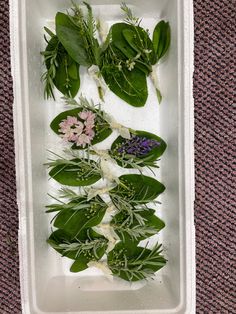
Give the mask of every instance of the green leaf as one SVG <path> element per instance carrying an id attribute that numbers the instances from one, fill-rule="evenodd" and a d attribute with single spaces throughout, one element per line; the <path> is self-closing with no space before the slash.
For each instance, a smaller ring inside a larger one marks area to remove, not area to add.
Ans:
<path id="1" fill-rule="evenodd" d="M 113 274 L 125 280 L 130 281 L 136 281 L 152 277 L 156 271 L 160 270 L 166 264 L 166 260 L 161 254 L 160 245 L 156 245 L 154 248 L 150 249 L 139 247 L 134 242 L 132 246 L 127 246 L 122 241 L 116 245 L 114 249 L 108 253 L 108 265 L 111 270 Z"/>
<path id="2" fill-rule="evenodd" d="M 70 266 L 70 271 L 76 273 L 84 270 L 88 268 L 88 265 L 87 264 L 89 261 L 86 257 L 82 256 L 80 256 L 80 259 L 75 260 L 71 267 Z"/>
<path id="3" fill-rule="evenodd" d="M 60 164 L 54 167 L 50 170 L 49 175 L 55 180 L 61 184 L 71 186 L 86 186 L 91 185 L 101 179 L 101 175 L 97 170 L 97 163 L 91 159 L 88 163 L 88 159 L 84 159 L 84 160 L 77 158 L 67 161 L 66 159 L 64 163 L 62 159 Z M 87 162 L 87 165 L 84 163 Z"/>
<path id="4" fill-rule="evenodd" d="M 53 119 L 53 120 L 50 125 L 51 129 L 57 134 L 60 135 L 59 128 L 60 130 L 59 124 L 65 119 L 69 116 L 77 117 L 78 119 L 78 115 L 83 109 L 81 108 L 75 108 L 77 109 L 73 109 L 65 111 L 61 113 Z M 100 124 L 102 123 L 97 123 L 95 119 L 95 128 L 96 130 L 95 135 L 91 143 L 93 145 L 94 145 L 106 139 L 112 132 L 111 128 L 106 126 L 107 127 L 104 127 Z M 79 148 L 75 145 L 73 145 L 72 148 L 74 149 Z M 94 111 L 95 113 L 97 112 L 95 111 Z"/>
<path id="5" fill-rule="evenodd" d="M 157 59 L 160 60 L 166 53 L 170 45 L 171 35 L 169 23 L 162 20 L 156 26 L 153 33 L 153 43 L 154 49 L 157 55 Z"/>
<path id="6" fill-rule="evenodd" d="M 50 37 L 54 37 L 55 35 L 49 28 L 45 27 L 44 28 L 44 29 Z"/>
<path id="7" fill-rule="evenodd" d="M 126 58 L 130 59 L 133 58 L 137 55 L 137 51 L 131 46 L 129 44 L 125 39 L 123 35 L 123 31 L 126 29 L 131 30 L 134 28 L 130 25 L 125 23 L 117 23 L 113 25 L 112 24 L 111 31 L 112 41 L 115 47 L 119 49 L 125 57 L 126 60 Z"/>
<path id="8" fill-rule="evenodd" d="M 141 53 L 143 57 L 143 62 L 148 64 L 151 63 L 152 65 L 156 63 L 157 59 L 154 50 L 153 44 L 147 33 L 143 28 L 139 27 L 132 27 L 131 29 L 127 29 L 127 28 L 122 31 L 122 33 L 124 37 L 127 42 L 137 53 Z M 145 51 L 143 50 L 150 51 L 145 54 Z"/>
<path id="9" fill-rule="evenodd" d="M 159 195 L 164 192 L 165 188 L 163 184 L 156 180 L 150 177 L 142 175 L 134 174 L 129 174 L 125 175 L 119 176 L 120 184 L 111 190 L 110 193 L 111 199 L 116 195 L 120 196 L 126 200 L 128 200 L 132 203 L 138 201 L 141 203 L 146 203 L 151 201 L 155 199 Z"/>
<path id="10" fill-rule="evenodd" d="M 160 104 L 162 100 L 162 96 L 161 92 L 157 87 L 156 89 L 156 93 L 159 104 Z"/>
<path id="11" fill-rule="evenodd" d="M 70 59 L 68 55 L 64 55 L 57 69 L 56 74 L 54 81 L 54 83 L 57 88 L 60 92 L 66 96 L 72 97 L 76 96 L 80 87 L 79 66 L 80 65 Z"/>
<path id="12" fill-rule="evenodd" d="M 56 16 L 56 33 L 60 41 L 69 54 L 73 60 L 80 64 L 84 66 L 90 66 L 91 62 L 87 53 L 87 47 L 85 47 L 84 40 L 79 28 L 72 21 L 69 16 L 63 13 L 58 12 Z"/>
<path id="13" fill-rule="evenodd" d="M 89 201 L 85 199 L 81 199 L 80 202 L 73 202 L 75 208 L 66 208 L 61 210 L 57 215 L 54 221 L 54 227 L 61 229 L 70 234 L 72 238 L 78 237 L 82 230 L 98 225 L 104 217 L 107 207 L 107 206 L 99 197 L 99 202 L 93 201 L 95 200 Z M 85 205 L 87 205 L 87 208 L 76 208 L 81 202 Z"/>
<path id="14" fill-rule="evenodd" d="M 122 71 L 118 70 L 117 66 L 113 65 L 104 65 L 101 72 L 106 83 L 112 92 L 114 92 L 116 95 L 129 104 L 136 107 L 141 107 L 145 105 L 148 95 L 146 77 L 145 73 L 137 68 L 135 68 L 131 71 L 124 67 L 122 67 Z"/>
<path id="15" fill-rule="evenodd" d="M 155 161 L 163 154 L 166 149 L 167 146 L 164 140 L 156 135 L 151 133 L 139 130 L 132 134 L 142 138 L 155 140 L 156 141 L 160 143 L 160 145 L 156 147 L 155 147 L 148 153 L 144 155 L 140 156 L 134 156 L 134 161 L 140 161 L 138 164 L 139 167 L 143 167 L 146 166 Z M 118 152 L 118 149 L 123 145 L 129 141 L 120 136 L 112 143 L 110 152 L 113 158 L 117 160 L 117 163 L 125 168 L 132 168 L 132 166 L 130 163 L 131 158 L 130 154 L 122 154 Z M 123 164 L 120 159 L 121 155 L 124 160 Z M 125 160 L 127 160 L 127 163 L 125 163 Z"/>

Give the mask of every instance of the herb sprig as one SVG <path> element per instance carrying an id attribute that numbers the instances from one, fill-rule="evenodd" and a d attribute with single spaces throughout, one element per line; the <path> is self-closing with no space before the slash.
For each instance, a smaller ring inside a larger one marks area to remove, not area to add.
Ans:
<path id="1" fill-rule="evenodd" d="M 127 247 L 121 242 L 115 248 L 115 249 L 108 254 L 108 265 L 114 275 L 115 275 L 129 281 L 135 281 L 145 279 L 152 278 L 157 270 L 161 269 L 166 263 L 165 259 L 162 255 L 161 245 L 156 244 L 152 249 L 138 247 L 132 250 Z"/>

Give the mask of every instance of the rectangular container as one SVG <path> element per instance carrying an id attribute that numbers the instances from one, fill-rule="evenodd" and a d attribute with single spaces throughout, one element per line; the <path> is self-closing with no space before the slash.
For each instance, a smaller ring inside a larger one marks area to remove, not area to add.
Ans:
<path id="1" fill-rule="evenodd" d="M 154 281 L 132 285 L 117 281 L 110 281 L 97 270 L 89 270 L 82 274 L 70 274 L 68 264 L 46 244 L 50 229 L 48 216 L 44 212 L 44 206 L 48 203 L 47 192 L 55 190 L 56 186 L 48 182 L 46 169 L 43 165 L 47 158 L 46 148 L 56 149 L 60 140 L 49 129 L 50 120 L 64 108 L 62 102 L 44 101 L 42 84 L 39 80 L 43 70 L 40 52 L 44 49 L 43 36 L 43 25 L 50 25 L 57 11 L 63 11 L 70 6 L 70 1 L 62 0 L 10 0 L 11 40 L 12 69 L 14 84 L 14 114 L 17 186 L 19 213 L 19 240 L 21 291 L 23 313 L 40 314 L 50 313 L 123 314 L 140 314 L 195 313 L 195 246 L 193 210 L 194 194 L 193 120 L 192 78 L 193 70 L 193 16 L 191 0 L 165 0 L 127 1 L 137 15 L 143 18 L 143 24 L 151 28 L 162 18 L 170 22 L 172 33 L 172 42 L 168 57 L 159 67 L 160 86 L 164 97 L 162 104 L 158 106 L 153 86 L 149 85 L 150 94 L 146 106 L 142 108 L 134 108 L 123 102 L 110 92 L 107 93 L 105 109 L 114 115 L 117 120 L 125 125 L 156 133 L 167 141 L 168 148 L 161 160 L 161 167 L 156 177 L 168 187 L 161 199 L 162 203 L 157 214 L 162 217 L 166 223 L 166 228 L 160 233 L 168 263 L 157 275 Z M 90 2 L 94 7 L 94 13 L 110 23 L 121 19 L 119 7 L 120 1 L 99 0 Z M 82 73 L 82 85 L 80 90 L 85 95 L 97 99 L 96 89 L 86 75 Z"/>

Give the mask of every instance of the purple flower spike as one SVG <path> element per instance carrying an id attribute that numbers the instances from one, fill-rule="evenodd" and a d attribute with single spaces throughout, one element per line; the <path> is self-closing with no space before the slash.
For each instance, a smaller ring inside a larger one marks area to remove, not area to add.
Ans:
<path id="1" fill-rule="evenodd" d="M 157 141 L 153 139 L 148 139 L 144 137 L 136 136 L 138 135 L 133 135 L 131 138 L 126 140 L 122 143 L 121 147 L 119 147 L 117 151 L 121 154 L 123 153 L 133 155 L 137 157 L 141 157 L 147 155 L 152 149 L 160 146 L 160 142 Z"/>

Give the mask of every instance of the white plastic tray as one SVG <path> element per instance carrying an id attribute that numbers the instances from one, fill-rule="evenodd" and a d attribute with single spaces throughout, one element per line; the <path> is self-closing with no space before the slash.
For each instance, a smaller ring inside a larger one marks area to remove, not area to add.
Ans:
<path id="1" fill-rule="evenodd" d="M 65 0 L 10 0 L 12 70 L 14 82 L 14 113 L 17 185 L 19 213 L 19 241 L 21 289 L 23 313 L 40 314 L 50 313 L 123 314 L 134 314 L 195 313 L 195 244 L 193 214 L 194 188 L 192 75 L 193 71 L 193 16 L 191 0 L 167 0 L 127 1 L 137 15 L 143 17 L 143 24 L 151 30 L 158 20 L 165 19 L 169 21 L 172 29 L 172 42 L 168 57 L 160 66 L 158 72 L 163 99 L 162 104 L 158 106 L 153 86 L 149 83 L 149 98 L 144 108 L 134 108 L 123 102 L 111 92 L 107 92 L 105 110 L 112 114 L 118 121 L 135 129 L 145 130 L 158 134 L 168 142 L 168 148 L 161 160 L 161 168 L 157 172 L 157 177 L 167 188 L 161 199 L 162 203 L 157 209 L 158 216 L 162 217 L 166 223 L 166 227 L 161 233 L 165 256 L 168 260 L 167 266 L 157 273 L 155 280 L 147 283 L 127 284 L 120 280 L 109 281 L 102 273 L 95 269 L 91 269 L 79 274 L 72 274 L 68 271 L 69 264 L 50 248 L 45 241 L 50 232 L 49 219 L 45 212 L 44 205 L 48 204 L 47 192 L 56 190 L 57 185 L 48 181 L 47 173 L 43 164 L 47 158 L 46 148 L 56 150 L 60 141 L 49 129 L 50 120 L 65 108 L 58 95 L 56 103 L 44 100 L 40 76 L 43 70 L 41 57 L 39 53 L 44 48 L 43 37 L 43 26 L 51 23 L 56 12 L 70 7 L 70 2 Z M 119 8 L 120 1 L 96 0 L 90 2 L 94 7 L 94 13 L 109 23 L 122 19 Z M 84 71 L 82 71 L 81 90 L 83 95 L 98 100 L 96 87 Z M 104 148 L 110 144 L 109 140 L 100 146 Z"/>

